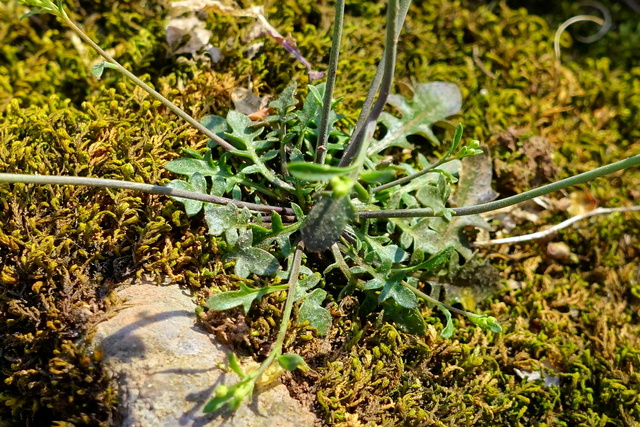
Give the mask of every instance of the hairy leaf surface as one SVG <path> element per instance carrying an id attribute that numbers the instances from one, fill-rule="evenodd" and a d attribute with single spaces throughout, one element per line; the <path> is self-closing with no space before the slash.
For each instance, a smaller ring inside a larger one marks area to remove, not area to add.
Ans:
<path id="1" fill-rule="evenodd" d="M 406 137 L 410 135 L 420 135 L 428 139 L 436 145 L 441 144 L 432 131 L 432 124 L 458 113 L 462 106 L 462 95 L 456 84 L 444 82 L 431 82 L 417 85 L 411 101 L 406 100 L 403 96 L 395 94 L 390 95 L 387 102 L 394 107 L 400 114 L 400 119 L 388 113 L 381 113 L 380 122 L 387 128 L 387 132 L 381 140 L 372 142 L 368 150 L 369 155 L 375 154 L 389 147 L 394 146 L 405 148 L 413 147 Z"/>

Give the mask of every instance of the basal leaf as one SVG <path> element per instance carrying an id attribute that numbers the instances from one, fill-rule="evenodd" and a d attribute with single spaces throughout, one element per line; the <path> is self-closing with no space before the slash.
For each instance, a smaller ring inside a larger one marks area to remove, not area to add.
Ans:
<path id="1" fill-rule="evenodd" d="M 291 81 L 288 85 L 277 98 L 269 103 L 269 107 L 276 110 L 278 116 L 283 122 L 287 114 L 298 102 L 294 96 L 296 91 L 297 87 L 295 80 L 291 80 Z"/>
<path id="2" fill-rule="evenodd" d="M 373 255 L 380 261 L 380 265 L 376 269 L 377 272 L 383 275 L 390 271 L 393 265 L 401 262 L 407 259 L 408 253 L 396 245 L 387 245 L 385 246 L 382 244 L 387 242 L 386 237 L 382 236 L 385 241 L 381 243 L 379 237 L 377 238 L 366 236 L 366 241 L 370 246 L 372 250 L 364 256 L 365 262 L 373 262 Z"/>
<path id="3" fill-rule="evenodd" d="M 239 249 L 244 249 L 249 248 L 253 246 L 253 230 L 251 229 L 242 229 L 244 230 L 240 230 L 239 236 L 236 243 Z"/>
<path id="4" fill-rule="evenodd" d="M 217 196 L 223 196 L 227 191 L 228 183 L 226 179 L 220 176 L 216 176 L 211 178 L 211 183 L 210 194 Z"/>
<path id="5" fill-rule="evenodd" d="M 396 245 L 390 245 L 382 248 L 378 253 L 380 257 L 384 270 L 388 271 L 393 264 L 402 262 L 407 258 L 408 254 L 403 250 Z"/>
<path id="6" fill-rule="evenodd" d="M 206 193 L 206 180 L 200 173 L 194 173 L 191 177 L 189 182 L 182 180 L 172 180 L 165 186 L 172 188 L 182 190 L 202 193 Z M 202 201 L 187 199 L 178 197 L 173 197 L 173 199 L 182 203 L 185 207 L 185 211 L 189 217 L 193 216 L 200 212 L 204 204 Z"/>
<path id="7" fill-rule="evenodd" d="M 432 243 L 439 238 L 438 233 L 431 229 L 430 224 L 433 218 L 421 218 L 416 221 L 398 218 L 393 218 L 389 220 L 402 230 L 402 235 L 400 240 L 401 246 L 405 251 L 412 247 L 412 253 L 419 251 L 429 254 L 434 254 L 440 251 L 436 249 L 438 246 Z M 411 259 L 416 259 L 413 255 Z"/>
<path id="8" fill-rule="evenodd" d="M 438 271 L 447 266 L 452 255 L 455 250 L 454 246 L 449 246 L 435 255 L 430 258 L 426 261 L 416 265 L 404 268 L 402 270 L 407 272 L 416 271 L 420 271 L 424 274 L 429 274 L 429 275 L 437 273 Z"/>
<path id="9" fill-rule="evenodd" d="M 225 118 L 220 116 L 214 115 L 203 116 L 200 120 L 201 124 L 214 133 L 220 136 L 229 130 L 229 127 Z"/>
<path id="10" fill-rule="evenodd" d="M 322 106 L 325 90 L 326 84 L 324 83 L 320 83 L 322 84 L 314 85 L 309 85 L 308 90 L 309 88 L 309 91 L 308 98 L 312 98 L 314 101 L 318 106 Z"/>
<path id="11" fill-rule="evenodd" d="M 211 310 L 220 311 L 227 310 L 235 307 L 242 306 L 246 314 L 248 312 L 254 300 L 260 300 L 265 295 L 275 292 L 288 289 L 288 285 L 274 286 L 269 286 L 262 288 L 249 288 L 244 282 L 240 282 L 241 290 L 222 292 L 214 295 L 209 298 L 204 305 Z"/>
<path id="12" fill-rule="evenodd" d="M 280 154 L 280 151 L 278 150 L 271 150 L 262 155 L 260 157 L 263 162 L 266 162 L 275 158 Z"/>
<path id="13" fill-rule="evenodd" d="M 203 160 L 206 158 L 196 150 L 187 147 L 183 147 L 185 148 L 182 148 L 182 153 L 186 154 L 186 155 L 196 159 Z M 207 150 L 207 154 L 208 152 L 210 158 L 210 150 Z"/>
<path id="14" fill-rule="evenodd" d="M 385 285 L 386 281 L 381 276 L 377 275 L 375 277 L 365 282 L 363 289 L 366 290 L 373 290 L 382 288 Z M 365 271 L 356 271 L 354 272 L 352 268 L 352 274 L 364 273 L 363 272 Z"/>
<path id="15" fill-rule="evenodd" d="M 214 236 L 220 236 L 229 228 L 235 227 L 236 223 L 237 208 L 234 204 L 222 205 L 208 204 L 205 209 L 205 220 L 208 226 L 208 233 Z"/>
<path id="16" fill-rule="evenodd" d="M 254 164 L 255 165 L 248 165 L 241 168 L 241 172 L 243 175 L 247 175 L 256 173 L 260 173 L 262 170 L 259 166 Z"/>
<path id="17" fill-rule="evenodd" d="M 444 313 L 446 319 L 446 323 L 440 335 L 444 338 L 449 338 L 453 335 L 454 329 L 454 325 L 450 311 L 446 308 L 444 306 L 438 305 L 439 309 Z"/>
<path id="18" fill-rule="evenodd" d="M 482 154 L 464 158 L 461 162 L 460 175 L 459 181 L 456 189 L 451 199 L 454 204 L 458 206 L 464 206 L 478 204 L 488 202 L 496 199 L 499 195 L 492 188 L 492 180 L 493 168 L 490 153 L 485 148 Z"/>
<path id="19" fill-rule="evenodd" d="M 197 172 L 204 176 L 214 176 L 220 174 L 219 168 L 212 166 L 208 161 L 204 160 L 188 158 L 182 158 L 167 162 L 164 166 L 164 168 L 174 173 L 187 176 L 190 176 Z"/>
<path id="20" fill-rule="evenodd" d="M 321 305 L 326 296 L 326 292 L 321 289 L 314 289 L 312 292 L 306 295 L 300 306 L 298 314 L 298 319 L 300 323 L 308 321 L 310 325 L 316 329 L 319 335 L 323 336 L 327 334 L 332 324 L 332 315 Z"/>
<path id="21" fill-rule="evenodd" d="M 300 121 L 299 128 L 294 130 L 298 132 L 303 132 L 310 124 L 312 122 L 317 119 L 321 107 L 324 94 L 325 83 L 322 83 L 318 85 L 309 85 L 308 87 L 309 91 L 301 109 L 295 112 L 298 119 Z"/>
<path id="22" fill-rule="evenodd" d="M 456 84 L 444 82 L 431 82 L 418 85 L 415 89 L 413 98 L 410 102 L 400 95 L 390 95 L 388 101 L 399 113 L 401 117 L 397 118 L 387 113 L 383 113 L 380 117 L 380 121 L 387 128 L 387 132 L 381 140 L 372 142 L 367 154 L 372 155 L 392 146 L 396 146 L 404 148 L 411 148 L 412 146 L 406 138 L 410 135 L 420 135 L 430 140 L 436 145 L 440 145 L 431 128 L 434 123 L 459 112 L 462 105 L 462 95 Z"/>
<path id="23" fill-rule="evenodd" d="M 328 249 L 340 236 L 345 229 L 348 223 L 355 219 L 355 212 L 348 197 L 334 198 L 330 196 L 323 196 L 318 203 L 314 206 L 309 214 L 306 218 L 301 229 L 302 238 L 305 244 L 306 248 L 312 251 L 320 251 Z"/>
<path id="24" fill-rule="evenodd" d="M 399 329 L 407 333 L 418 335 L 425 335 L 427 331 L 426 323 L 418 308 L 408 309 L 399 305 L 393 300 L 387 300 L 382 304 L 383 312 L 383 319 L 388 322 L 393 323 L 398 326 Z"/>
<path id="25" fill-rule="evenodd" d="M 304 371 L 309 369 L 308 366 L 302 357 L 296 354 L 287 353 L 282 355 L 278 357 L 278 362 L 282 368 L 287 370 L 292 371 L 299 368 Z"/>
<path id="26" fill-rule="evenodd" d="M 455 248 L 465 259 L 469 259 L 473 253 L 470 243 L 465 232 L 465 228 L 479 228 L 488 229 L 488 224 L 481 217 L 474 215 L 455 217 L 450 221 L 440 218 L 425 218 L 420 221 L 414 226 L 403 230 L 410 232 L 413 237 L 414 249 L 414 255 L 416 255 L 416 251 L 422 251 L 423 254 L 435 254 L 440 252 L 451 246 Z M 412 256 L 412 261 L 417 261 L 417 257 Z"/>
<path id="27" fill-rule="evenodd" d="M 251 120 L 245 115 L 234 110 L 230 110 L 227 115 L 227 119 L 226 120 L 231 129 L 231 132 L 225 132 L 225 138 L 236 147 L 241 150 L 245 150 L 250 147 L 254 148 L 254 140 L 262 133 L 261 129 L 253 130 L 248 126 L 251 124 Z"/>
<path id="28" fill-rule="evenodd" d="M 316 273 L 312 273 L 307 275 L 303 278 L 299 280 L 296 290 L 295 300 L 303 298 L 309 292 L 320 282 L 321 278 L 320 274 Z"/>
<path id="29" fill-rule="evenodd" d="M 245 208 L 240 209 L 236 206 L 232 204 L 222 205 L 206 204 L 205 209 L 205 221 L 207 222 L 209 234 L 216 236 L 224 234 L 228 244 L 234 247 L 238 242 L 239 234 L 238 230 L 246 228 L 251 217 L 251 212 Z M 253 239 L 251 234 L 250 240 Z"/>
<path id="30" fill-rule="evenodd" d="M 400 273 L 392 276 L 386 279 L 384 286 L 379 296 L 379 303 L 381 304 L 389 299 L 395 300 L 397 304 L 404 308 L 411 309 L 417 307 L 418 303 L 418 299 L 413 292 L 401 284 L 400 281 L 404 278 L 404 274 Z"/>
<path id="31" fill-rule="evenodd" d="M 459 206 L 473 205 L 490 201 L 495 199 L 498 195 L 491 189 L 492 167 L 489 153 L 487 149 L 483 154 L 462 159 L 462 164 L 458 186 L 452 198 L 453 202 Z M 439 234 L 431 243 L 431 250 L 438 252 L 452 245 L 465 259 L 469 259 L 473 253 L 465 233 L 465 228 L 473 228 L 490 229 L 488 223 L 478 215 L 454 217 L 449 221 L 441 218 L 433 218 L 429 223 L 429 228 Z"/>
<path id="32" fill-rule="evenodd" d="M 262 249 L 254 247 L 249 247 L 236 251 L 232 257 L 236 259 L 235 272 L 239 277 L 246 278 L 252 273 L 262 276 L 270 276 L 275 274 L 281 266 L 274 255 Z"/>
<path id="33" fill-rule="evenodd" d="M 298 204 L 294 203 L 292 203 L 291 206 L 297 221 L 299 221 L 305 219 L 305 215 L 302 209 Z"/>
<path id="34" fill-rule="evenodd" d="M 271 229 L 273 233 L 279 233 L 284 230 L 284 226 L 281 215 L 274 211 L 271 214 L 271 222 L 272 226 Z"/>
<path id="35" fill-rule="evenodd" d="M 429 182 L 419 188 L 415 195 L 416 199 L 425 207 L 431 208 L 435 214 L 440 214 L 446 211 L 446 203 L 450 193 L 450 187 L 445 178 L 441 173 L 434 176 L 435 182 Z"/>

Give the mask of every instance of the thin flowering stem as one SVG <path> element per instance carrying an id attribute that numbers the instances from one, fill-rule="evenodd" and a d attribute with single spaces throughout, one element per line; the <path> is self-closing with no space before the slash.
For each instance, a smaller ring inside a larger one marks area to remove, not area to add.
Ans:
<path id="1" fill-rule="evenodd" d="M 636 155 L 629 158 L 571 177 L 516 195 L 492 202 L 477 205 L 454 208 L 450 208 L 454 216 L 474 215 L 500 209 L 509 206 L 523 202 L 546 194 L 590 181 L 596 178 L 616 172 L 640 164 L 640 155 Z M 371 211 L 373 210 L 361 210 L 357 213 L 361 219 L 372 218 L 400 218 L 423 217 L 436 217 L 441 215 L 437 214 L 430 208 L 422 209 L 404 209 Z"/>
<path id="2" fill-rule="evenodd" d="M 337 75 L 337 70 L 339 54 L 342 36 L 345 0 L 337 0 L 335 7 L 336 15 L 334 23 L 334 32 L 332 38 L 332 44 L 324 96 L 319 129 L 319 134 L 316 147 L 316 163 L 324 164 L 326 155 L 329 130 L 329 120 L 331 111 L 333 94 Z"/>
<path id="3" fill-rule="evenodd" d="M 232 152 L 238 151 L 233 145 L 214 133 L 140 79 L 120 64 L 110 55 L 99 46 L 70 19 L 60 4 L 56 5 L 49 0 L 22 0 L 22 3 L 29 6 L 33 6 L 39 8 L 25 15 L 46 12 L 51 13 L 59 18 L 74 32 L 84 41 L 89 45 L 101 56 L 106 60 L 102 67 L 113 69 L 121 73 L 161 102 L 173 112 L 227 151 Z M 294 187 L 274 174 L 262 161 L 257 155 L 251 155 L 251 160 L 260 168 L 260 172 L 271 182 L 275 185 L 288 191 L 293 191 Z"/>
<path id="4" fill-rule="evenodd" d="M 364 141 L 364 135 L 361 136 L 372 110 L 374 102 L 375 96 L 378 92 L 380 88 L 386 68 L 387 62 L 384 60 L 379 63 L 365 100 L 357 122 L 351 136 L 351 140 L 340 162 L 340 166 L 347 166 L 351 161 L 353 157 L 357 155 L 361 145 Z M 398 39 L 412 0 L 400 0 L 396 19 L 394 43 L 397 43 Z M 385 53 L 383 58 L 386 58 L 387 45 L 385 48 Z"/>
<path id="5" fill-rule="evenodd" d="M 84 41 L 88 44 L 112 66 L 108 67 L 114 69 L 124 75 L 161 102 L 173 112 L 212 140 L 227 151 L 236 151 L 235 147 L 211 131 L 188 114 L 151 87 L 125 68 L 120 64 L 110 55 L 101 48 L 89 37 L 65 14 L 62 18 L 67 25 Z"/>
<path id="6" fill-rule="evenodd" d="M 245 207 L 252 211 L 269 213 L 274 212 L 284 215 L 294 215 L 294 211 L 290 208 L 251 203 L 207 194 L 171 188 L 172 187 L 154 185 L 128 181 L 106 179 L 69 176 L 61 176 L 16 174 L 0 173 L 0 182 L 48 185 L 71 185 L 121 189 L 168 196 L 200 201 L 224 205 L 229 204 L 233 204 L 240 208 Z"/>

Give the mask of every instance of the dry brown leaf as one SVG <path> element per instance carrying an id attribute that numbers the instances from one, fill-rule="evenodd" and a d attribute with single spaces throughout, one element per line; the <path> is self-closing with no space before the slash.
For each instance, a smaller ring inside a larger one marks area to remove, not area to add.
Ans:
<path id="1" fill-rule="evenodd" d="M 212 33 L 206 29 L 204 23 L 195 16 L 172 18 L 167 24 L 166 29 L 166 39 L 169 46 L 174 54 L 181 54 L 186 53 L 194 55 L 209 45 L 209 41 Z M 187 39 L 186 43 L 182 44 L 185 39 Z"/>
<path id="2" fill-rule="evenodd" d="M 598 203 L 594 196 L 588 191 L 573 191 L 569 196 L 570 201 L 571 203 L 567 209 L 567 211 L 571 216 L 575 216 L 582 215 L 595 209 L 598 207 Z"/>
<path id="3" fill-rule="evenodd" d="M 177 16 L 186 12 L 209 11 L 219 14 L 240 17 L 248 17 L 256 19 L 263 28 L 264 32 L 275 40 L 279 44 L 293 55 L 297 59 L 305 65 L 309 73 L 309 77 L 311 81 L 324 77 L 324 73 L 314 71 L 311 65 L 302 55 L 297 48 L 295 42 L 292 38 L 282 36 L 267 20 L 262 6 L 254 6 L 244 9 L 240 8 L 234 1 L 204 0 L 185 0 L 172 3 L 170 12 L 171 16 Z"/>
<path id="4" fill-rule="evenodd" d="M 186 12 L 194 12 L 204 10 L 212 11 L 216 13 L 235 16 L 250 16 L 248 15 L 243 15 L 242 10 L 236 2 L 230 0 L 226 1 L 210 0 L 185 0 L 171 3 L 171 7 L 170 16 L 176 16 Z"/>
<path id="5" fill-rule="evenodd" d="M 231 94 L 231 99 L 234 105 L 235 110 L 246 115 L 250 115 L 264 108 L 268 101 L 268 97 L 260 97 L 253 93 L 250 89 L 239 87 L 233 90 Z"/>

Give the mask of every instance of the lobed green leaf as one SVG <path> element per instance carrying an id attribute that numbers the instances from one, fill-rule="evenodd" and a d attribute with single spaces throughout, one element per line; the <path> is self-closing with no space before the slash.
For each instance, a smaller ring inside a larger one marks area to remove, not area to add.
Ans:
<path id="1" fill-rule="evenodd" d="M 219 311 L 227 310 L 235 307 L 242 306 L 245 313 L 248 312 L 254 300 L 260 301 L 262 297 L 274 292 L 286 290 L 289 285 L 269 286 L 261 288 L 249 288 L 244 282 L 240 282 L 241 290 L 222 292 L 214 295 L 209 298 L 204 305 L 206 307 L 212 310 Z"/>
<path id="2" fill-rule="evenodd" d="M 332 317 L 328 310 L 327 310 L 321 305 L 327 295 L 326 291 L 319 289 L 315 289 L 305 296 L 300 306 L 298 313 L 298 321 L 301 323 L 308 321 L 310 325 L 316 329 L 319 335 L 323 336 L 327 334 L 332 324 Z"/>
<path id="3" fill-rule="evenodd" d="M 287 353 L 282 355 L 277 358 L 278 362 L 282 368 L 289 371 L 293 371 L 297 369 L 300 369 L 304 371 L 310 369 L 302 357 L 296 354 Z"/>

